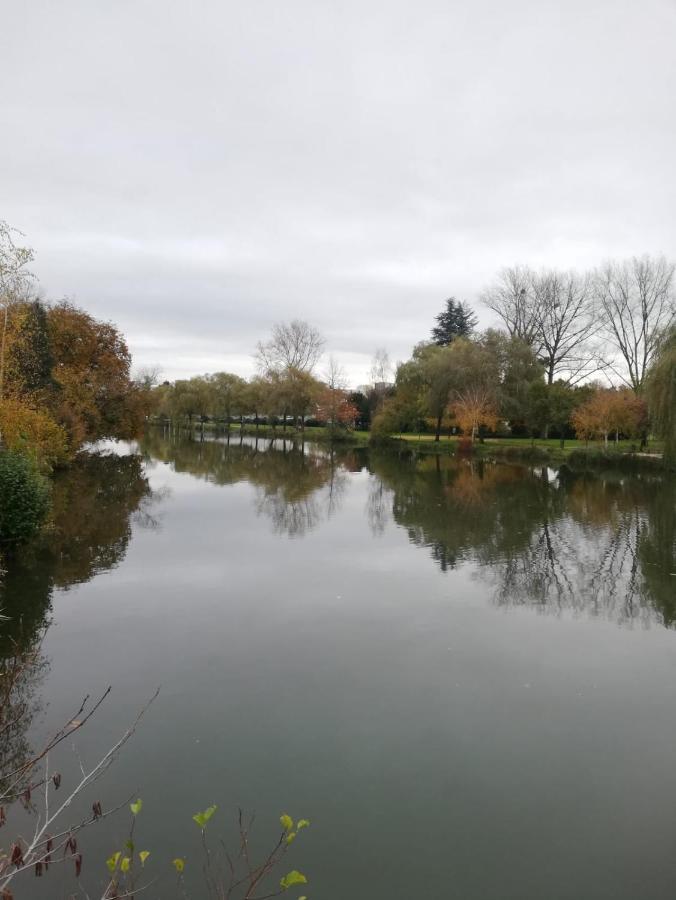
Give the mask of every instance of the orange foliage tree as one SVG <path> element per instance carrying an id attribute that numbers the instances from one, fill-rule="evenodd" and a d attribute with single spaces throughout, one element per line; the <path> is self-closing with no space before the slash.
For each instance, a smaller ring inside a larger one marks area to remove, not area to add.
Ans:
<path id="1" fill-rule="evenodd" d="M 474 386 L 468 386 L 458 392 L 451 405 L 451 409 L 457 422 L 464 433 L 470 435 L 473 443 L 481 425 L 491 428 L 495 428 L 499 420 L 493 393 L 490 389 L 479 384 Z"/>
<path id="2" fill-rule="evenodd" d="M 353 427 L 359 413 L 355 405 L 349 400 L 347 392 L 339 388 L 325 387 L 318 396 L 316 413 L 317 419 L 324 422 L 330 427 Z"/>
<path id="3" fill-rule="evenodd" d="M 51 350 L 54 360 L 52 374 L 56 387 L 52 409 L 57 421 L 67 428 L 72 446 L 78 446 L 84 441 L 110 437 L 130 437 L 136 432 L 145 415 L 144 391 L 130 380 L 130 353 L 122 336 L 111 323 L 101 322 L 66 301 L 49 308 L 47 315 Z"/>
<path id="4" fill-rule="evenodd" d="M 573 411 L 571 418 L 571 422 L 579 439 L 587 440 L 596 437 L 602 437 L 607 447 L 610 434 L 614 433 L 617 440 L 620 433 L 633 437 L 638 434 L 647 422 L 647 408 L 643 399 L 627 388 L 619 389 L 599 389 L 584 403 Z"/>

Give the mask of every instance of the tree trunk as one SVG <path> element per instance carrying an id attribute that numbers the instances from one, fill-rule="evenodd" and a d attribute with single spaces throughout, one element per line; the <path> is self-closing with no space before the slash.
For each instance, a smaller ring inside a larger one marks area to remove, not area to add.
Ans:
<path id="1" fill-rule="evenodd" d="M 440 435 L 442 423 L 442 412 L 437 417 L 435 435 L 434 441 L 437 442 L 440 440 Z"/>

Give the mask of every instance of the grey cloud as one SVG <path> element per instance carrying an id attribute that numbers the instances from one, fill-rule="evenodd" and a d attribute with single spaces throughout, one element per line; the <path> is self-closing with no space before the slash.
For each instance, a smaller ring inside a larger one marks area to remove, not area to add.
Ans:
<path id="1" fill-rule="evenodd" d="M 673 254 L 676 135 L 671 109 L 676 86 L 676 8 L 670 0 L 571 0 L 567 4 L 545 0 L 315 2 L 311 0 L 193 3 L 146 0 L 111 3 L 34 1 L 4 9 L 0 49 L 4 141 L 0 145 L 0 215 L 27 233 L 38 254 L 36 270 L 49 297 L 68 294 L 95 314 L 115 320 L 124 329 L 139 364 L 159 363 L 169 377 L 219 367 L 250 372 L 252 348 L 274 321 L 302 315 L 322 328 L 334 353 L 345 356 L 354 381 L 364 380 L 373 348 L 384 345 L 399 359 L 428 332 L 434 315 L 450 293 L 473 301 L 496 269 L 516 261 L 586 267 L 610 256 L 662 251 Z"/>

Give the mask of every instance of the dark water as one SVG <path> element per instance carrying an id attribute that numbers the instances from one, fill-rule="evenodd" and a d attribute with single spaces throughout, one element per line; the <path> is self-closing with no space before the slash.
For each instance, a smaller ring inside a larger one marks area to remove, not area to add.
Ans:
<path id="1" fill-rule="evenodd" d="M 307 872 L 309 900 L 444 898 L 538 900 L 546 898 L 674 898 L 676 882 L 676 482 L 651 475 L 642 478 L 351 451 L 335 452 L 260 442 L 176 442 L 154 431 L 142 445 L 86 457 L 56 483 L 53 532 L 5 563 L 3 650 L 12 638 L 27 642 L 49 622 L 34 682 L 25 686 L 34 715 L 31 731 L 3 749 L 5 759 L 73 715 L 83 694 L 114 687 L 94 725 L 78 734 L 78 748 L 87 762 L 112 743 L 159 684 L 162 692 L 113 768 L 88 796 L 110 806 L 137 791 L 145 803 L 137 828 L 157 872 L 165 872 L 172 857 L 183 854 L 194 879 L 201 865 L 193 813 L 215 801 L 214 833 L 229 834 L 239 805 L 256 812 L 259 839 L 270 842 L 280 812 L 311 818 L 313 826 L 295 843 L 289 865 Z M 105 876 L 104 858 L 124 841 L 126 820 L 110 819 L 82 838 L 89 885 Z M 51 876 L 15 887 L 16 898 L 68 896 L 69 878 Z M 174 897 L 171 877 L 141 896 Z M 69 747 L 58 761 L 67 779 L 76 767 Z"/>

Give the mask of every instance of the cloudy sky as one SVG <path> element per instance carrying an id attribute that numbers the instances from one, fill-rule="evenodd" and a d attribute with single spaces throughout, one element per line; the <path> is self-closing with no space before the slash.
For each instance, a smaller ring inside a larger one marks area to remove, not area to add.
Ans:
<path id="1" fill-rule="evenodd" d="M 478 305 L 478 294 L 499 267 L 517 262 L 586 268 L 609 256 L 676 251 L 676 0 L 190 0 L 26 0 L 3 6 L 0 34 L 0 217 L 21 229 L 37 252 L 35 271 L 48 298 L 67 296 L 97 316 L 113 320 L 125 331 L 137 365 L 158 364 L 167 378 L 222 369 L 251 374 L 253 348 L 274 322 L 300 316 L 319 326 L 355 384 L 365 380 L 374 348 L 384 345 L 396 361 L 427 334 L 447 295 Z"/>

